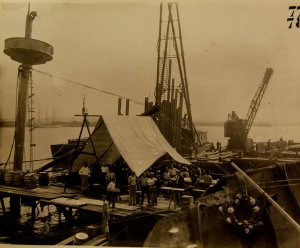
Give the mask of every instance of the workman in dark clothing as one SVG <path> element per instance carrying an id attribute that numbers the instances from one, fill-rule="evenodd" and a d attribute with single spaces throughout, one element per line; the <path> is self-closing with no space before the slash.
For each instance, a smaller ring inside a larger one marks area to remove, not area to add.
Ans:
<path id="1" fill-rule="evenodd" d="M 176 187 L 179 188 L 184 188 L 184 181 L 183 172 L 179 171 L 177 172 L 176 181 Z M 176 192 L 176 203 L 180 205 L 182 192 Z"/>
<path id="2" fill-rule="evenodd" d="M 140 178 L 141 195 L 141 208 L 143 208 L 144 196 L 146 193 L 148 205 L 150 205 L 150 200 L 149 187 L 145 173 L 144 172 Z"/>
<path id="3" fill-rule="evenodd" d="M 176 187 L 179 188 L 184 188 L 184 181 L 183 172 L 179 171 L 177 172 L 176 181 Z"/>
<path id="4" fill-rule="evenodd" d="M 132 172 L 130 176 L 128 178 L 129 195 L 129 205 L 133 205 L 134 206 L 136 205 L 137 191 L 137 178 L 135 172 Z"/>
<path id="5" fill-rule="evenodd" d="M 152 172 L 151 171 L 150 176 L 147 180 L 148 185 L 149 189 L 150 201 L 151 206 L 153 206 L 155 202 L 157 203 L 157 191 L 156 182 L 158 180 L 154 177 L 154 173 Z"/>
<path id="6" fill-rule="evenodd" d="M 112 181 L 108 184 L 107 189 L 107 194 L 109 203 L 108 203 L 109 205 L 112 204 L 112 208 L 115 208 L 116 197 L 118 192 L 121 191 L 117 188 L 116 187 L 116 179 L 112 179 Z"/>

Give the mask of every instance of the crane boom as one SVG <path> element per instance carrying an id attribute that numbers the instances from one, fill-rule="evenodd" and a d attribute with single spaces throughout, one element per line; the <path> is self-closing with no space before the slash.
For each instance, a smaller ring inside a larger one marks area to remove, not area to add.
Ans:
<path id="1" fill-rule="evenodd" d="M 248 111 L 245 123 L 245 132 L 246 138 L 248 134 L 252 125 L 257 112 L 263 97 L 270 79 L 273 72 L 273 69 L 271 68 L 267 68 L 262 82 L 256 92 L 255 95 L 252 100 L 251 103 L 250 107 Z"/>

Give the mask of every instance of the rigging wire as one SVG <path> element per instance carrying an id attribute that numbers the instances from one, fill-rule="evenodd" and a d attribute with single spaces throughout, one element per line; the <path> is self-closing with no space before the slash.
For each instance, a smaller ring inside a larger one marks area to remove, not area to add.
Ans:
<path id="1" fill-rule="evenodd" d="M 100 88 L 93 87 L 86 84 L 82 83 L 59 76 L 35 69 L 32 69 L 35 71 L 39 73 L 50 77 L 54 77 L 56 78 L 72 84 L 87 88 L 93 90 L 97 91 L 113 96 L 117 97 L 122 98 L 128 99 L 135 103 L 140 105 L 144 105 L 144 103 L 131 98 L 128 98 L 111 92 L 99 89 Z"/>

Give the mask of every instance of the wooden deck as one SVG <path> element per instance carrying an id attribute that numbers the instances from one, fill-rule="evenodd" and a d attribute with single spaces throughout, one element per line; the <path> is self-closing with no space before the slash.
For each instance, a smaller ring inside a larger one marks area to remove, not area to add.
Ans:
<path id="1" fill-rule="evenodd" d="M 77 193 L 70 193 L 66 192 L 64 193 L 62 188 L 57 187 L 57 189 L 53 188 L 55 187 L 48 188 L 44 187 L 32 189 L 29 189 L 17 187 L 8 186 L 4 185 L 0 185 L 0 193 L 1 195 L 6 197 L 11 196 L 28 197 L 37 200 L 45 199 L 49 200 L 54 199 L 60 197 L 75 197 Z"/>
<path id="2" fill-rule="evenodd" d="M 65 193 L 63 187 L 48 186 L 40 187 L 32 189 L 28 189 L 19 187 L 15 187 L 3 185 L 0 185 L 0 199 L 15 196 L 30 202 L 32 203 L 32 207 L 36 209 L 37 203 L 41 203 L 44 205 L 54 205 L 58 207 L 63 207 L 71 209 L 76 209 L 84 211 L 97 213 L 101 214 L 103 211 L 102 209 L 103 201 L 99 199 L 88 197 L 82 194 L 77 190 L 71 189 L 67 189 Z M 169 200 L 159 196 L 157 205 L 153 207 L 144 207 L 143 209 L 139 206 L 129 206 L 127 201 L 122 201 L 116 202 L 116 208 L 110 208 L 110 214 L 114 216 L 123 217 L 128 217 L 137 213 L 159 213 L 167 211 L 177 211 L 181 209 L 179 207 L 170 209 L 169 204 Z M 2 213 L 5 213 L 5 209 L 3 209 Z"/>

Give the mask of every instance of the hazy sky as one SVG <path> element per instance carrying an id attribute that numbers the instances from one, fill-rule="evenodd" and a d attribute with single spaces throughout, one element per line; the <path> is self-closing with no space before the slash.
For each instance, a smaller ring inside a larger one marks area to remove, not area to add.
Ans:
<path id="1" fill-rule="evenodd" d="M 295 27 L 288 29 L 289 24 L 286 19 L 291 15 L 289 5 L 300 5 L 300 1 L 202 1 L 198 1 L 178 1 L 179 8 L 193 119 L 196 120 L 225 121 L 229 112 L 235 110 L 241 118 L 245 117 L 251 101 L 264 75 L 266 68 L 272 67 L 274 72 L 256 119 L 257 122 L 288 123 L 300 123 L 300 28 Z M 38 15 L 34 21 L 32 37 L 50 43 L 54 48 L 54 59 L 44 65 L 36 65 L 35 69 L 82 83 L 143 102 L 147 95 L 152 101 L 156 80 L 156 70 L 159 11 L 159 1 L 93 1 L 53 2 L 31 1 L 31 10 L 37 11 Z M 50 117 L 54 106 L 56 118 L 63 117 L 71 118 L 81 112 L 82 98 L 86 95 L 89 114 L 106 114 L 117 113 L 117 98 L 101 93 L 70 84 L 55 77 L 50 77 L 33 72 L 36 111 L 43 117 L 47 107 Z M 14 118 L 15 104 L 16 81 L 18 64 L 2 53 L 0 57 L 0 118 Z M 27 2 L 8 3 L 0 0 L 0 47 L 4 49 L 4 39 L 11 37 L 24 37 Z M 143 106 L 131 103 L 131 114 L 140 114 L 143 110 Z"/>

